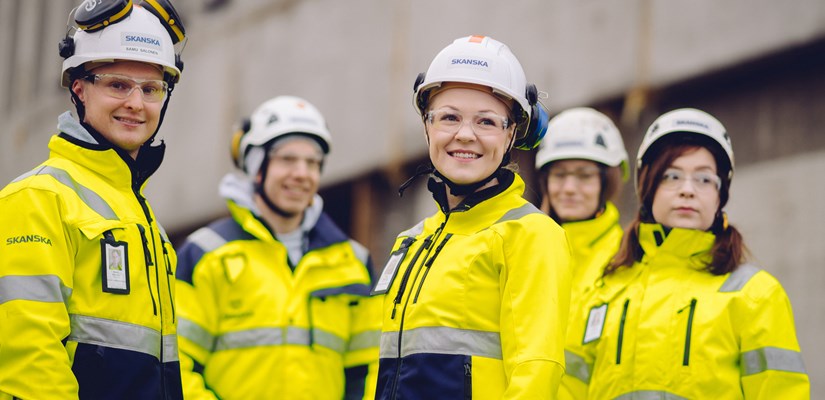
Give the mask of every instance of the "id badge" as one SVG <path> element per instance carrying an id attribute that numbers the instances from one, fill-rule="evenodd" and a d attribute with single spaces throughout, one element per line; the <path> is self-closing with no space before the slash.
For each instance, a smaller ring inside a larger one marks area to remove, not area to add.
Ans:
<path id="1" fill-rule="evenodd" d="M 586 328 L 583 340 L 583 344 L 587 344 L 600 338 L 602 334 L 607 312 L 608 304 L 604 302 L 604 304 L 591 308 L 588 316 Z"/>
<path id="2" fill-rule="evenodd" d="M 410 247 L 402 245 L 400 249 L 392 253 L 379 278 L 375 286 L 369 295 L 375 295 L 384 294 L 388 292 L 400 266 L 409 248 Z"/>
<path id="3" fill-rule="evenodd" d="M 130 294 L 130 289 L 129 269 L 128 260 L 128 244 L 125 242 L 116 241 L 111 231 L 105 231 L 103 240 L 101 238 L 101 252 L 102 288 L 103 292 L 118 294 Z"/>

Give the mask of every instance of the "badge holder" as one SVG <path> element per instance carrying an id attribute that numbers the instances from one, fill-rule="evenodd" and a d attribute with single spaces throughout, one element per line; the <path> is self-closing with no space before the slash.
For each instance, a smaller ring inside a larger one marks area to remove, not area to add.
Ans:
<path id="1" fill-rule="evenodd" d="M 126 242 L 116 241 L 111 231 L 105 231 L 103 240 L 101 238 L 101 255 L 102 287 L 103 292 L 118 294 L 130 294 L 130 279 L 128 257 L 128 245 Z"/>

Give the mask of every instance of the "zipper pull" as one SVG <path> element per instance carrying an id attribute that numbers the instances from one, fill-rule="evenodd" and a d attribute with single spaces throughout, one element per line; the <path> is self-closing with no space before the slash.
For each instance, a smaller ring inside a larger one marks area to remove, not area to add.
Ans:
<path id="1" fill-rule="evenodd" d="M 147 238 L 146 239 L 145 228 L 140 224 L 136 224 L 140 232 L 141 236 L 142 243 L 144 251 L 145 260 L 147 267 L 155 265 L 152 260 Z"/>

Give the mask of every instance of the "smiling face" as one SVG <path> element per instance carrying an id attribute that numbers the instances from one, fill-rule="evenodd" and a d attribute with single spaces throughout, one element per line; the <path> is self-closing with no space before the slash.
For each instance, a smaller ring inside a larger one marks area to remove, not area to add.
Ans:
<path id="1" fill-rule="evenodd" d="M 505 129 L 482 128 L 496 123 L 498 117 L 508 118 L 508 110 L 503 102 L 491 94 L 487 87 L 475 85 L 478 89 L 470 88 L 465 84 L 461 87 L 446 88 L 436 94 L 431 100 L 427 111 L 446 111 L 449 115 L 460 116 L 462 122 L 456 133 L 437 129 L 429 121 L 425 124 L 429 146 L 429 156 L 435 168 L 448 179 L 457 184 L 470 184 L 481 181 L 498 169 L 504 157 L 513 134 L 513 123 Z M 489 120 L 481 119 L 477 116 L 492 116 Z M 480 136 L 476 131 L 483 131 Z"/>
<path id="2" fill-rule="evenodd" d="M 601 191 L 602 187 L 599 167 L 597 163 L 589 160 L 572 159 L 554 161 L 550 166 L 547 175 L 547 186 L 550 205 L 555 213 L 562 222 L 578 221 L 591 218 L 595 215 L 598 210 Z"/>
<path id="3" fill-rule="evenodd" d="M 135 89 L 126 99 L 119 99 L 106 94 L 101 87 L 94 83 L 83 79 L 78 79 L 73 82 L 71 87 L 85 107 L 85 116 L 84 121 L 98 131 L 101 135 L 115 146 L 126 151 L 135 159 L 139 149 L 155 132 L 159 124 L 160 112 L 164 102 L 149 103 L 145 102 L 140 89 Z M 146 79 L 162 79 L 163 75 L 159 68 L 150 64 L 131 61 L 121 61 L 108 64 L 95 68 L 91 72 L 95 74 L 115 74 L 139 80 Z"/>
<path id="4" fill-rule="evenodd" d="M 265 180 L 263 184 L 264 191 L 271 202 L 283 213 L 280 217 L 289 218 L 293 217 L 300 219 L 304 211 L 310 204 L 319 187 L 321 165 L 323 158 L 323 153 L 317 143 L 313 139 L 301 137 L 290 137 L 282 143 L 277 143 L 269 153 Z M 257 179 L 261 179 L 260 173 Z"/>
<path id="5" fill-rule="evenodd" d="M 715 177 L 717 173 L 716 161 L 711 152 L 703 147 L 696 147 L 685 152 L 674 160 L 667 170 L 666 174 L 671 173 L 683 177 L 679 182 L 666 185 L 660 183 L 653 198 L 652 213 L 656 222 L 670 227 L 703 230 L 708 230 L 713 224 L 716 212 L 719 207 L 719 188 L 715 185 L 701 185 L 693 180 L 703 176 Z"/>

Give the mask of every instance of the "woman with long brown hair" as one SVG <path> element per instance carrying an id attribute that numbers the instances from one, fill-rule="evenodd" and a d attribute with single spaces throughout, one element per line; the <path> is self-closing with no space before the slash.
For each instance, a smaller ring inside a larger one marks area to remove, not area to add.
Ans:
<path id="1" fill-rule="evenodd" d="M 577 398 L 611 399 L 616 398 L 672 399 L 697 398 L 752 399 L 757 398 L 809 398 L 810 386 L 796 337 L 790 302 L 780 283 L 771 275 L 746 261 L 746 250 L 740 232 L 729 223 L 723 209 L 727 201 L 734 168 L 734 158 L 730 139 L 723 125 L 711 115 L 697 109 L 680 109 L 663 114 L 648 129 L 637 155 L 637 192 L 640 203 L 639 212 L 627 229 L 620 250 L 580 309 L 571 315 L 572 333 L 567 339 L 568 378 L 562 384 Z"/>

